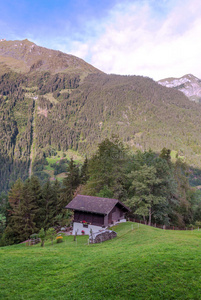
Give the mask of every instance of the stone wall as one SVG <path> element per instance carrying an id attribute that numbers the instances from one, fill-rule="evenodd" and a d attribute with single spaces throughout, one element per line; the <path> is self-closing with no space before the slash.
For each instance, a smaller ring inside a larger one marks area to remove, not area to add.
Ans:
<path id="1" fill-rule="evenodd" d="M 117 235 L 117 233 L 113 231 L 109 230 L 104 230 L 104 231 L 93 233 L 89 236 L 89 239 L 90 243 L 99 243 L 115 238 Z"/>

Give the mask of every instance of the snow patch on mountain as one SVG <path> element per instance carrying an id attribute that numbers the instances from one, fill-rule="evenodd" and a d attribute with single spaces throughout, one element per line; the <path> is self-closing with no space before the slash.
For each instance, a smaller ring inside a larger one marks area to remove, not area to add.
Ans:
<path id="1" fill-rule="evenodd" d="M 173 88 L 178 90 L 184 93 L 190 100 L 198 102 L 201 102 L 201 80 L 193 75 L 192 74 L 188 74 L 180 78 L 169 78 L 158 81 L 158 83 L 169 88 Z"/>
<path id="2" fill-rule="evenodd" d="M 170 82 L 166 81 L 162 82 L 158 82 L 161 84 L 167 87 L 172 87 L 170 88 L 178 86 L 187 82 L 189 82 L 191 81 L 187 78 L 182 78 L 180 79 L 176 79 Z"/>

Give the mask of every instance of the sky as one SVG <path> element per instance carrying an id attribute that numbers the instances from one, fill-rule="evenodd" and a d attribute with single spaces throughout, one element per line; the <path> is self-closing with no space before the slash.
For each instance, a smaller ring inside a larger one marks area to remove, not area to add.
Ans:
<path id="1" fill-rule="evenodd" d="M 200 57 L 201 53 L 201 0 L 195 0 L 116 0 L 5 0 L 0 0 L 0 39 L 13 40 L 19 40 L 28 39 L 40 46 L 61 51 L 70 54 L 78 56 L 102 71 L 109 74 L 134 75 L 147 76 L 157 80 L 169 77 L 179 77 L 190 73 L 201 79 Z"/>

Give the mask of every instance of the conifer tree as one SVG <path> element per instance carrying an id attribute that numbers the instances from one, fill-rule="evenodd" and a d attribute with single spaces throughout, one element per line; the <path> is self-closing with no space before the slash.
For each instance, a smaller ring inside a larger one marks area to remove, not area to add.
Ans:
<path id="1" fill-rule="evenodd" d="M 8 200 L 9 204 L 8 211 L 8 220 L 6 228 L 2 237 L 2 243 L 3 245 L 7 245 L 12 244 L 16 242 L 19 242 L 19 236 L 17 232 L 15 232 L 14 226 L 16 225 L 15 224 L 13 216 L 14 216 L 17 209 L 22 200 L 22 193 L 24 185 L 20 178 L 13 184 L 13 185 L 11 189 L 8 194 Z"/>
<path id="2" fill-rule="evenodd" d="M 161 158 L 166 159 L 166 160 L 169 164 L 171 161 L 171 150 L 164 147 L 161 151 L 160 156 Z"/>
<path id="3" fill-rule="evenodd" d="M 80 183 L 85 184 L 89 178 L 88 162 L 88 161 L 87 157 L 86 157 L 84 162 L 81 168 L 80 177 Z"/>
<path id="4" fill-rule="evenodd" d="M 64 208 L 61 203 L 61 199 L 60 194 L 61 190 L 61 186 L 58 180 L 56 179 L 52 185 L 53 197 L 54 197 L 55 207 L 55 215 L 56 215 L 60 214 L 63 210 Z"/>
<path id="5" fill-rule="evenodd" d="M 0 240 L 7 225 L 9 220 L 8 209 L 9 209 L 8 196 L 5 192 L 2 192 L 0 195 Z"/>
<path id="6" fill-rule="evenodd" d="M 36 225 L 35 220 L 34 220 L 37 213 L 37 206 L 35 202 L 34 196 L 31 189 L 30 179 L 27 179 L 25 182 L 20 195 L 20 200 L 18 204 L 14 207 L 9 225 L 8 226 L 8 231 L 12 231 L 14 235 L 15 239 L 14 237 L 15 242 L 18 242 L 23 241 L 29 238 L 31 234 L 38 230 L 37 229 Z"/>
<path id="7" fill-rule="evenodd" d="M 40 182 L 37 176 L 31 176 L 30 181 L 30 187 L 32 194 L 34 198 L 35 203 L 37 207 L 37 213 L 35 216 L 35 220 L 37 228 L 42 228 L 43 224 L 43 205 L 42 190 Z"/>
<path id="8" fill-rule="evenodd" d="M 56 203 L 54 191 L 52 186 L 49 180 L 44 184 L 44 185 L 42 189 L 43 207 L 41 211 L 43 218 L 43 227 L 45 231 L 54 225 L 54 219 L 56 215 L 56 207 L 55 207 L 57 203 Z"/>
<path id="9" fill-rule="evenodd" d="M 89 179 L 86 184 L 84 188 L 84 193 L 90 195 L 105 195 L 106 198 L 109 195 L 124 201 L 126 195 L 125 184 L 126 179 L 125 176 L 125 168 L 127 159 L 127 155 L 126 150 L 121 142 L 114 136 L 112 140 L 106 139 L 101 143 L 99 145 L 98 150 L 89 162 L 88 173 L 89 171 Z"/>
<path id="10" fill-rule="evenodd" d="M 191 203 L 190 203 L 194 196 L 194 193 L 193 188 L 190 187 L 188 178 L 189 174 L 189 166 L 179 158 L 175 161 L 174 168 L 174 177 L 177 184 L 177 192 L 176 196 L 178 203 L 177 207 L 175 207 L 178 217 L 178 225 L 184 226 L 186 223 L 189 224 L 192 222 L 193 217 L 193 213 L 191 207 Z"/>
<path id="11" fill-rule="evenodd" d="M 10 211 L 11 215 L 14 209 L 15 211 L 15 208 L 17 208 L 21 200 L 23 187 L 24 186 L 22 181 L 20 180 L 22 179 L 18 179 L 14 184 L 9 192 L 8 200 L 11 208 L 11 213 Z"/>
<path id="12" fill-rule="evenodd" d="M 73 158 L 70 159 L 72 160 L 70 160 L 67 172 L 67 176 L 64 178 L 63 182 L 63 186 L 61 192 L 61 205 L 64 207 L 72 200 L 74 193 L 77 187 L 79 186 L 80 182 L 79 169 L 74 162 Z"/>
<path id="13" fill-rule="evenodd" d="M 3 191 L 0 195 L 0 215 L 2 216 L 1 223 L 2 227 L 1 227 L 2 229 L 2 233 L 3 231 L 3 230 L 6 226 L 8 224 L 9 216 L 9 212 L 10 206 L 8 200 L 8 195 L 4 192 Z"/>
<path id="14" fill-rule="evenodd" d="M 64 205 L 63 203 L 61 193 L 61 186 L 58 180 L 55 180 L 55 181 L 52 186 L 54 198 L 55 206 L 55 212 L 54 225 L 60 225 L 61 227 L 61 224 L 63 221 L 66 215 L 65 203 Z"/>

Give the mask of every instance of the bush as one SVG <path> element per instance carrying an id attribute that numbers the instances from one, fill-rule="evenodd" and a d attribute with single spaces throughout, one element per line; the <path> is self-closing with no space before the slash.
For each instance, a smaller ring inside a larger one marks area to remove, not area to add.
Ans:
<path id="1" fill-rule="evenodd" d="M 38 234 L 35 233 L 29 236 L 31 237 L 29 238 L 33 239 L 37 239 L 38 238 Z"/>
<path id="2" fill-rule="evenodd" d="M 53 246 L 53 241 L 55 238 L 56 234 L 56 230 L 53 228 L 49 228 L 46 233 L 46 234 L 47 239 L 50 239 L 52 243 Z"/>
<path id="3" fill-rule="evenodd" d="M 63 242 L 63 237 L 60 235 L 56 237 L 56 242 L 59 243 Z"/>
<path id="4" fill-rule="evenodd" d="M 42 228 L 39 233 L 38 235 L 41 240 L 41 247 L 43 247 L 44 246 L 45 238 L 46 237 L 44 229 Z"/>

